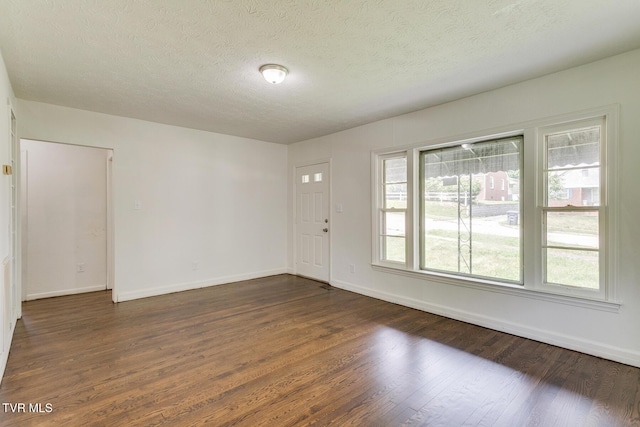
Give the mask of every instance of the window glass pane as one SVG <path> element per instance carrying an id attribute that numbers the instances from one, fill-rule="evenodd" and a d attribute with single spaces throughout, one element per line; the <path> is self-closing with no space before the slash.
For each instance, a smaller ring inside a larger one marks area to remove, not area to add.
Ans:
<path id="1" fill-rule="evenodd" d="M 597 249 L 599 246 L 599 216 L 598 212 L 546 212 L 546 227 L 547 245 L 558 246 L 578 247 Z"/>
<path id="2" fill-rule="evenodd" d="M 571 250 L 548 248 L 546 251 L 546 282 L 551 283 L 584 288 L 599 289 L 599 253 L 595 251 Z"/>
<path id="3" fill-rule="evenodd" d="M 596 166 L 600 164 L 600 126 L 587 127 L 589 128 L 577 129 L 546 135 L 547 165 L 547 169 L 560 169 L 582 165 Z"/>
<path id="4" fill-rule="evenodd" d="M 407 162 L 406 157 L 385 159 L 383 164 L 384 174 L 384 198 L 384 208 L 391 208 L 406 209 L 407 205 Z"/>
<path id="5" fill-rule="evenodd" d="M 382 178 L 380 183 L 382 192 L 382 203 L 380 214 L 380 234 L 381 260 L 405 263 L 406 259 L 406 242 L 405 237 L 406 229 L 407 187 L 407 156 L 403 154 L 396 157 L 383 158 L 382 163 Z"/>
<path id="6" fill-rule="evenodd" d="M 404 263 L 405 261 L 405 237 L 389 236 L 382 236 L 383 243 L 383 259 L 388 261 L 392 261 Z"/>
<path id="7" fill-rule="evenodd" d="M 520 234 L 520 152 L 522 144 L 522 137 L 513 137 L 461 146 L 421 152 L 422 207 L 422 236 L 421 252 L 422 268 L 517 282 L 522 280 L 522 264 Z M 492 185 L 496 180 L 504 180 L 505 186 Z"/>
<path id="8" fill-rule="evenodd" d="M 437 270 L 452 272 L 459 271 L 459 261 L 462 265 L 460 271 L 467 272 L 468 268 L 465 264 L 465 259 L 468 258 L 468 252 L 459 257 L 458 252 L 457 213 L 457 203 L 453 202 L 437 202 L 425 201 L 425 211 L 423 227 L 424 238 L 423 243 L 423 268 Z"/>
<path id="9" fill-rule="evenodd" d="M 406 209 L 407 205 L 407 183 L 397 183 L 395 184 L 385 184 L 385 189 L 384 208 L 395 208 Z"/>
<path id="10" fill-rule="evenodd" d="M 383 234 L 387 235 L 396 236 L 405 236 L 405 212 L 384 212 L 384 227 Z"/>
<path id="11" fill-rule="evenodd" d="M 314 182 L 321 182 L 322 180 L 322 174 L 321 172 L 319 173 L 315 173 L 314 176 Z"/>
<path id="12" fill-rule="evenodd" d="M 591 168 L 551 171 L 547 173 L 547 206 L 553 207 L 568 206 L 600 206 L 600 167 Z"/>
<path id="13" fill-rule="evenodd" d="M 387 183 L 407 182 L 407 162 L 406 157 L 400 157 L 398 158 L 393 158 L 384 160 L 384 182 Z"/>
<path id="14" fill-rule="evenodd" d="M 309 183 L 309 175 L 302 175 L 301 180 L 301 181 L 304 185 L 304 183 Z"/>

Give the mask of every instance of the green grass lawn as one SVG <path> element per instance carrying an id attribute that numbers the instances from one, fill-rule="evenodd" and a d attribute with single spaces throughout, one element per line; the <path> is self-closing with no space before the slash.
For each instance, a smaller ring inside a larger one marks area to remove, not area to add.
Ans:
<path id="1" fill-rule="evenodd" d="M 520 255 L 519 239 L 515 238 L 477 233 L 473 233 L 471 257 L 468 248 L 463 248 L 462 257 L 466 262 L 461 262 L 458 271 L 458 240 L 456 231 L 436 229 L 426 232 L 424 242 L 425 252 L 424 267 L 428 268 L 454 272 L 458 272 L 512 281 L 520 281 L 520 268 L 521 264 Z"/>
<path id="2" fill-rule="evenodd" d="M 557 214 L 550 217 L 547 222 L 547 228 L 548 232 L 558 232 L 582 234 L 595 235 L 597 236 L 599 231 L 598 216 L 593 215 L 575 214 Z"/>
<path id="3" fill-rule="evenodd" d="M 520 238 L 498 235 L 476 231 L 483 227 L 474 228 L 472 243 L 472 253 L 470 257 L 468 248 L 461 251 L 462 255 L 459 264 L 458 249 L 458 234 L 456 230 L 437 228 L 438 221 L 446 220 L 456 223 L 458 205 L 453 202 L 428 202 L 425 211 L 426 220 L 434 220 L 424 235 L 424 256 L 422 263 L 424 268 L 449 272 L 458 272 L 502 280 L 520 282 L 522 264 Z M 547 282 L 571 286 L 597 289 L 599 285 L 598 260 L 598 252 L 575 250 L 548 249 Z M 552 214 L 547 222 L 548 233 L 557 233 L 598 236 L 598 217 L 592 215 L 576 214 Z M 404 239 L 395 239 L 387 240 L 387 258 L 400 261 L 404 260 Z M 507 225 L 506 213 L 502 222 L 485 218 L 473 217 L 474 224 L 482 223 L 486 226 L 503 227 Z"/>
<path id="4" fill-rule="evenodd" d="M 474 233 L 472 243 L 471 271 L 462 263 L 460 272 L 493 278 L 519 282 L 521 264 L 519 239 L 513 237 L 497 236 L 479 233 Z M 598 263 L 597 252 L 566 250 L 554 250 L 549 255 L 548 282 L 573 286 L 592 288 L 598 289 Z M 423 262 L 425 268 L 454 272 L 458 272 L 458 249 L 457 232 L 446 230 L 430 230 L 425 236 L 425 258 Z M 468 252 L 464 256 L 468 261 Z"/>

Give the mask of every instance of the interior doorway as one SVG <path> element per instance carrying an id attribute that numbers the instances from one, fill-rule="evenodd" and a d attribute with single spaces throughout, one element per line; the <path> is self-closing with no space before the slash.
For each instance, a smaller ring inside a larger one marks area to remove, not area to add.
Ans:
<path id="1" fill-rule="evenodd" d="M 113 233 L 111 209 L 111 162 L 113 151 L 108 149 L 21 139 L 20 143 L 21 153 L 21 181 L 22 267 L 23 300 L 28 300 L 109 289 L 113 279 Z"/>

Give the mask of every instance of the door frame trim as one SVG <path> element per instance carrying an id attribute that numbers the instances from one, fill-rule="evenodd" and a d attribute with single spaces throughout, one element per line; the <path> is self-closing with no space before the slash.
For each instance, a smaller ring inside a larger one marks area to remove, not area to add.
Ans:
<path id="1" fill-rule="evenodd" d="M 107 274 L 105 288 L 112 291 L 112 302 L 117 304 L 118 300 L 117 285 L 115 278 L 115 211 L 114 207 L 115 191 L 113 180 L 115 150 L 113 147 L 108 147 L 100 145 L 90 145 L 56 141 L 44 139 L 18 136 L 20 151 L 22 152 L 22 140 L 27 140 L 62 145 L 99 149 L 107 151 L 107 161 L 105 165 L 107 169 L 107 184 L 106 188 L 107 194 L 107 224 L 106 235 L 107 245 L 106 256 Z M 27 290 L 23 279 L 21 281 L 22 292 L 21 297 L 22 302 L 27 301 L 26 292 Z M 22 188 L 23 183 L 21 181 L 18 191 L 21 196 L 26 187 Z M 21 242 L 27 236 L 20 236 L 20 244 Z M 19 215 L 22 215 L 22 209 L 19 205 Z M 21 259 L 21 264 L 26 263 L 26 259 Z M 109 289 L 109 281 L 111 285 Z"/>
<path id="2" fill-rule="evenodd" d="M 18 116 L 16 112 L 16 108 L 9 97 L 8 99 L 10 144 L 9 151 L 10 155 L 9 162 L 13 162 L 13 169 L 11 177 L 11 184 L 14 188 L 15 194 L 15 200 L 12 200 L 13 194 L 9 195 L 10 199 L 9 204 L 15 203 L 9 214 L 10 225 L 15 231 L 15 235 L 12 234 L 14 230 L 10 230 L 10 253 L 12 257 L 11 261 L 11 284 L 15 293 L 11 302 L 11 310 L 12 322 L 15 326 L 16 321 L 22 318 L 22 296 L 23 292 L 22 263 L 22 241 L 21 198 L 21 155 L 20 136 L 18 126 Z M 15 129 L 12 128 L 15 122 Z"/>
<path id="3" fill-rule="evenodd" d="M 297 240 L 297 192 L 298 184 L 296 178 L 296 173 L 298 168 L 322 164 L 328 164 L 329 177 L 328 196 L 329 204 L 328 209 L 329 225 L 333 227 L 332 205 L 332 188 L 333 184 L 332 173 L 332 163 L 331 158 L 321 158 L 316 160 L 297 163 L 293 165 L 291 178 L 293 183 L 292 196 L 292 223 L 293 265 L 291 270 L 294 275 L 298 275 L 297 262 L 298 249 Z M 328 261 L 328 274 L 327 283 L 331 284 L 332 276 L 332 264 L 331 260 L 332 248 L 332 233 L 328 234 L 328 248 L 329 252 Z M 311 278 L 314 281 L 319 279 Z"/>

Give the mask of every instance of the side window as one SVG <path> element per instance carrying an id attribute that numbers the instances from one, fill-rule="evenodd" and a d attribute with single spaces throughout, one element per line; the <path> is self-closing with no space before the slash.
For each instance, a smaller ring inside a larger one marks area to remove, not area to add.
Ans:
<path id="1" fill-rule="evenodd" d="M 381 158 L 379 167 L 380 185 L 379 206 L 378 211 L 380 228 L 379 233 L 380 245 L 379 243 L 380 252 L 379 257 L 381 261 L 388 261 L 398 263 L 406 263 L 406 234 L 407 194 L 407 156 L 403 155 L 386 156 Z"/>
<path id="2" fill-rule="evenodd" d="M 601 226 L 604 222 L 602 179 L 601 173 L 606 132 L 603 119 L 575 123 L 543 129 L 543 156 L 544 174 L 543 200 L 541 209 L 543 232 L 543 276 L 545 284 L 558 285 L 596 290 L 600 289 L 603 257 L 601 243 L 603 236 Z"/>

